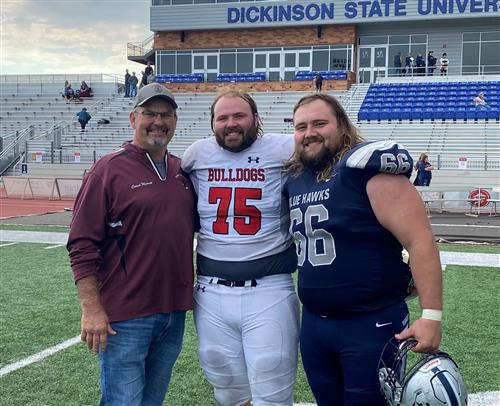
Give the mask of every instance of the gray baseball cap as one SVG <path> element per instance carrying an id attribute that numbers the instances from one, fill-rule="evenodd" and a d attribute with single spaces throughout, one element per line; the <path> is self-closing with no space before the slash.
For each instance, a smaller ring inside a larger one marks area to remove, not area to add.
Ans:
<path id="1" fill-rule="evenodd" d="M 165 87 L 157 83 L 151 83 L 139 89 L 138 94 L 136 98 L 136 103 L 133 108 L 138 107 L 143 105 L 152 99 L 158 97 L 162 98 L 166 100 L 177 110 L 177 106 L 173 93 Z"/>

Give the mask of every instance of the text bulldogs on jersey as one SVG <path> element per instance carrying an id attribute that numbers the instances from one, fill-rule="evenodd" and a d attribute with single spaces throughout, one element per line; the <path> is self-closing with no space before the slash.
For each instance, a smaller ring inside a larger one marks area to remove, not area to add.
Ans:
<path id="1" fill-rule="evenodd" d="M 289 207 L 297 206 L 303 204 L 316 202 L 321 201 L 328 200 L 330 196 L 330 192 L 329 188 L 321 190 L 293 196 L 289 197 Z"/>
<path id="2" fill-rule="evenodd" d="M 221 168 L 208 168 L 208 181 L 222 182 L 231 181 L 265 181 L 265 169 L 261 168 L 237 168 L 235 169 L 231 168 L 227 169 Z"/>

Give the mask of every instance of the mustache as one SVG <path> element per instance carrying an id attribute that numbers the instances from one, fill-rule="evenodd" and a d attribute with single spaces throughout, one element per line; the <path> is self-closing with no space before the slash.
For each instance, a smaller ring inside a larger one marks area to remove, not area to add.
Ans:
<path id="1" fill-rule="evenodd" d="M 226 135 L 233 132 L 244 132 L 243 128 L 238 125 L 236 126 L 228 127 L 225 129 L 224 130 L 223 134 Z"/>
<path id="2" fill-rule="evenodd" d="M 161 131 L 168 132 L 169 130 L 170 129 L 166 126 L 151 125 L 147 130 L 148 132 L 157 131 Z"/>
<path id="3" fill-rule="evenodd" d="M 317 136 L 312 136 L 305 139 L 304 140 L 302 144 L 304 145 L 302 146 L 307 146 L 312 143 L 317 142 L 323 142 L 323 137 Z"/>

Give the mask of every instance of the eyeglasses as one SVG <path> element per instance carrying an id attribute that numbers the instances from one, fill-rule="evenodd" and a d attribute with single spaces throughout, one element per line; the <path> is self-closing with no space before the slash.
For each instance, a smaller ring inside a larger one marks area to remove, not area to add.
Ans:
<path id="1" fill-rule="evenodd" d="M 155 112 L 147 110 L 143 111 L 137 111 L 137 113 L 139 113 L 149 120 L 155 120 L 158 115 L 161 119 L 171 119 L 175 117 L 175 113 L 171 112 Z"/>

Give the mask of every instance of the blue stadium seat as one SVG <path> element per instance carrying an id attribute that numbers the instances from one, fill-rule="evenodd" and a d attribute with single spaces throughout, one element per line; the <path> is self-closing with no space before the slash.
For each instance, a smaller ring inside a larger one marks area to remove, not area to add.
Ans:
<path id="1" fill-rule="evenodd" d="M 477 109 L 474 107 L 470 107 L 466 109 L 466 119 L 469 120 L 474 120 L 478 117 L 476 116 L 477 112 Z"/>
<path id="2" fill-rule="evenodd" d="M 368 114 L 367 110 L 360 109 L 360 111 L 358 113 L 358 121 L 367 120 L 368 120 Z"/>
<path id="3" fill-rule="evenodd" d="M 379 110 L 381 111 L 380 112 L 379 116 L 380 120 L 389 120 L 391 117 L 391 113 L 393 111 L 389 108 L 383 108 Z"/>
<path id="4" fill-rule="evenodd" d="M 487 119 L 492 120 L 500 120 L 500 110 L 497 106 L 497 108 L 492 108 L 487 110 Z"/>
<path id="5" fill-rule="evenodd" d="M 379 109 L 375 108 L 368 111 L 368 118 L 369 120 L 373 120 L 375 121 L 379 120 L 380 114 L 380 113 Z"/>
<path id="6" fill-rule="evenodd" d="M 435 107 L 433 113 L 433 119 L 436 120 L 445 120 L 445 109 L 442 107 Z"/>
<path id="7" fill-rule="evenodd" d="M 488 118 L 488 110 L 490 109 L 486 109 L 482 108 L 484 109 L 477 109 L 476 116 L 477 119 L 484 119 Z"/>
<path id="8" fill-rule="evenodd" d="M 400 110 L 399 118 L 402 120 L 409 120 L 411 116 L 411 113 L 412 109 L 407 107 L 404 108 Z"/>
<path id="9" fill-rule="evenodd" d="M 452 120 L 456 119 L 456 109 L 452 107 L 447 107 L 445 111 L 445 118 L 448 120 Z"/>
<path id="10" fill-rule="evenodd" d="M 458 120 L 465 120 L 466 118 L 466 114 L 467 108 L 465 107 L 459 107 L 455 109 L 455 119 Z"/>
<path id="11" fill-rule="evenodd" d="M 410 118 L 413 120 L 423 120 L 423 109 L 418 107 L 414 107 L 411 111 Z"/>
<path id="12" fill-rule="evenodd" d="M 433 119 L 433 110 L 435 110 L 431 107 L 426 107 L 424 108 L 423 109 L 423 113 L 422 113 L 424 121 L 425 120 L 429 120 Z"/>

